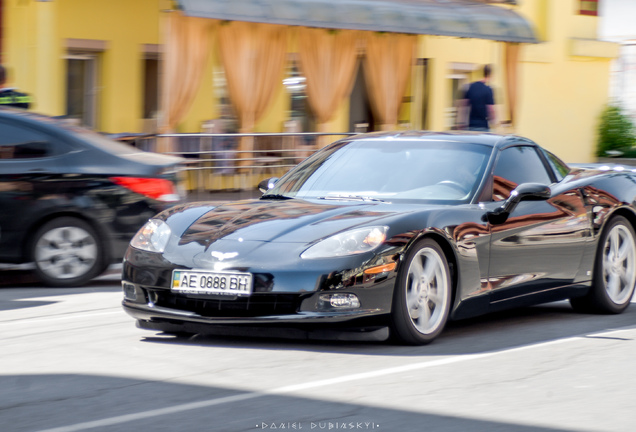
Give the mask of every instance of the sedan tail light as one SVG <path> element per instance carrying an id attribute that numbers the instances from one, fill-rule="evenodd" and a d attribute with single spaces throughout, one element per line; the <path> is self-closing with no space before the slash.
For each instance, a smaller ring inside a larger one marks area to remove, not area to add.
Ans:
<path id="1" fill-rule="evenodd" d="M 116 184 L 126 188 L 134 192 L 159 201 L 166 202 L 175 202 L 180 200 L 179 194 L 178 194 L 174 184 L 170 180 L 159 178 L 117 177 L 111 177 L 111 180 Z"/>

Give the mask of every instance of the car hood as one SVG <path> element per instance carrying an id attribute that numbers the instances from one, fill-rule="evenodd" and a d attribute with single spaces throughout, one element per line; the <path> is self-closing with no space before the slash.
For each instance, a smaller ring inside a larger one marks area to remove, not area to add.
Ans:
<path id="1" fill-rule="evenodd" d="M 380 203 L 352 203 L 348 202 L 340 204 L 293 199 L 280 201 L 263 200 L 247 201 L 223 204 L 201 214 L 181 235 L 180 244 L 195 242 L 207 245 L 221 239 L 225 240 L 297 243 L 308 243 L 328 236 L 354 226 L 378 223 L 382 225 L 382 220 L 394 214 L 395 210 L 391 206 Z"/>

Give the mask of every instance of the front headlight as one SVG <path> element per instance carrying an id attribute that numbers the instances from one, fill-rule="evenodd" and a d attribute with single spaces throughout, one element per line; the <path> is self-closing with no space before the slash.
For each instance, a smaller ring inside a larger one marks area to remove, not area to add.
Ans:
<path id="1" fill-rule="evenodd" d="M 327 258 L 359 254 L 371 251 L 376 248 L 385 241 L 388 227 L 384 226 L 378 226 L 374 227 L 370 227 L 354 229 L 329 237 L 317 243 L 309 248 L 301 254 L 301 258 L 306 259 Z"/>
<path id="2" fill-rule="evenodd" d="M 151 219 L 139 230 L 130 243 L 132 247 L 151 252 L 162 253 L 164 250 L 167 244 L 171 234 L 171 229 L 164 221 L 157 219 Z"/>

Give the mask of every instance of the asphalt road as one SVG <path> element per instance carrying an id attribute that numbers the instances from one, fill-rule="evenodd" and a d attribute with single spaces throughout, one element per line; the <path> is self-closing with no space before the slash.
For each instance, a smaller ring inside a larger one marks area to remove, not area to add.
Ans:
<path id="1" fill-rule="evenodd" d="M 22 272 L 2 272 L 0 291 L 0 431 L 218 431 L 225 432 L 248 431 L 434 431 L 632 431 L 636 429 L 635 393 L 636 383 L 636 305 L 620 316 L 576 315 L 565 301 L 451 324 L 436 343 L 423 347 L 406 347 L 380 343 L 362 343 L 251 338 L 207 337 L 178 338 L 138 329 L 120 307 L 121 295 L 117 271 L 83 288 L 43 288 Z"/>

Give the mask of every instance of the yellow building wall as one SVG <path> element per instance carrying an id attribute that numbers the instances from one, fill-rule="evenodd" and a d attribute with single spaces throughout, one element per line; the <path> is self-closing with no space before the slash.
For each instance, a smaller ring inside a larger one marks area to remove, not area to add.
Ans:
<path id="1" fill-rule="evenodd" d="M 526 62 L 523 66 L 523 78 L 524 84 L 520 95 L 518 133 L 534 140 L 569 162 L 589 162 L 594 160 L 594 154 L 599 116 L 607 100 L 608 76 L 608 62 L 590 60 L 590 61 L 572 61 L 562 62 L 557 70 L 553 64 Z"/>
<path id="2" fill-rule="evenodd" d="M 556 1 L 536 0 L 524 2 L 518 11 L 532 21 L 542 23 L 541 33 L 546 37 L 540 44 L 523 46 L 519 71 L 519 90 L 517 133 L 533 140 L 569 162 L 590 162 L 595 160 L 596 132 L 601 111 L 608 101 L 610 61 L 618 55 L 618 45 L 596 41 L 598 17 L 578 15 L 578 0 L 562 0 Z"/>
<path id="3" fill-rule="evenodd" d="M 62 88 L 57 84 L 62 76 L 61 64 L 58 60 L 61 55 L 58 42 L 58 27 L 55 17 L 60 4 L 52 2 L 25 2 L 14 0 L 8 0 L 3 3 L 4 7 L 3 20 L 3 62 L 8 72 L 8 85 L 18 87 L 20 91 L 28 92 L 34 98 L 33 108 L 46 113 L 59 114 L 56 101 L 60 99 Z"/>
<path id="4" fill-rule="evenodd" d="M 32 110 L 51 115 L 63 115 L 65 111 L 65 100 L 67 39 L 84 39 L 104 42 L 107 48 L 99 55 L 97 129 L 109 132 L 140 131 L 142 127 L 143 103 L 143 44 L 160 44 L 160 1 L 154 0 L 58 0 L 46 2 L 6 0 L 3 18 L 5 33 L 4 47 L 5 61 L 14 76 L 13 83 L 34 97 Z"/>
<path id="5" fill-rule="evenodd" d="M 101 86 L 98 111 L 98 128 L 103 131 L 111 132 L 130 131 L 139 131 L 141 126 L 143 85 L 143 52 L 142 48 L 144 44 L 159 44 L 160 25 L 158 4 L 156 0 L 110 0 L 106 2 L 99 0 L 58 0 L 60 4 L 58 17 L 60 42 L 64 43 L 67 38 L 102 40 L 107 42 L 107 48 L 102 55 L 100 69 L 101 75 L 97 78 Z"/>
<path id="6" fill-rule="evenodd" d="M 522 45 L 518 81 L 518 101 L 516 107 L 516 123 L 513 129 L 502 127 L 495 128 L 493 132 L 508 133 L 513 132 L 531 139 L 570 162 L 589 162 L 595 160 L 596 131 L 600 114 L 608 99 L 610 61 L 618 55 L 617 45 L 596 40 L 597 17 L 578 15 L 578 0 L 526 0 L 514 9 L 532 23 L 540 43 Z M 468 64 L 474 67 L 473 72 L 467 72 L 471 81 L 481 79 L 483 64 L 493 65 L 491 84 L 494 90 L 498 121 L 509 121 L 505 65 L 505 43 L 494 41 L 422 35 L 418 40 L 417 57 L 429 59 L 428 121 L 426 127 L 432 130 L 448 130 L 447 112 L 453 99 L 450 77 L 454 64 Z M 413 107 L 411 116 L 416 119 L 420 111 Z M 411 97 L 417 87 L 411 84 Z"/>
<path id="7" fill-rule="evenodd" d="M 11 84 L 32 95 L 35 101 L 32 110 L 52 115 L 62 115 L 65 111 L 66 61 L 66 39 L 104 40 L 106 48 L 102 54 L 99 80 L 100 92 L 97 129 L 107 132 L 137 132 L 142 130 L 143 88 L 143 44 L 162 44 L 165 10 L 171 7 L 170 0 L 57 0 L 46 2 L 15 0 L 4 0 L 4 61 L 9 70 Z M 610 62 L 618 53 L 617 46 L 595 40 L 598 18 L 577 15 L 578 0 L 525 0 L 518 6 L 510 7 L 532 23 L 541 43 L 522 47 L 519 69 L 519 91 L 515 132 L 532 139 L 569 161 L 586 162 L 593 160 L 598 118 L 607 99 Z M 420 124 L 422 107 L 417 105 L 423 83 L 411 81 L 406 96 L 412 102 L 402 105 L 399 119 L 413 127 L 426 127 L 433 130 L 447 129 L 447 110 L 451 108 L 452 94 L 449 76 L 455 64 L 473 64 L 470 81 L 481 79 L 481 67 L 488 62 L 494 66 L 492 81 L 500 120 L 507 120 L 507 97 L 505 89 L 504 43 L 492 41 L 423 35 L 418 37 L 417 58 L 429 59 L 427 125 Z M 203 122 L 219 117 L 217 90 L 214 85 L 213 69 L 220 67 L 214 46 L 201 86 L 186 119 L 176 128 L 180 132 L 199 132 Z M 283 85 L 282 78 L 272 105 L 256 125 L 256 132 L 281 132 L 288 117 L 290 99 Z M 333 132 L 348 131 L 349 100 L 344 100 L 336 112 L 330 128 Z M 295 51 L 294 35 L 290 32 L 289 52 Z"/>

